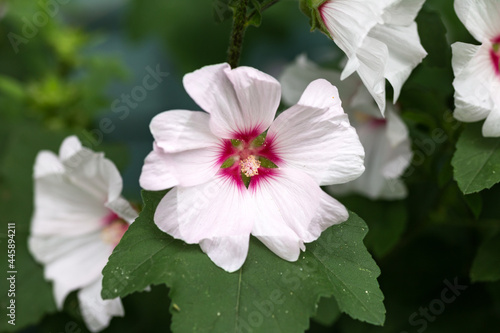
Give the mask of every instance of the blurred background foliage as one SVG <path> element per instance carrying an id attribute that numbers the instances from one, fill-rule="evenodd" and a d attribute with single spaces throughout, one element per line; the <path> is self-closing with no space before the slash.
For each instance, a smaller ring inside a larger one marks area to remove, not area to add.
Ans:
<path id="1" fill-rule="evenodd" d="M 152 139 L 147 125 L 155 114 L 168 109 L 199 109 L 183 90 L 181 76 L 202 66 L 225 61 L 231 25 L 231 11 L 226 0 L 170 0 L 154 1 L 132 0 L 56 0 L 48 1 L 15 0 L 0 2 L 0 189 L 0 207 L 2 223 L 15 222 L 17 230 L 18 314 L 16 328 L 6 324 L 5 316 L 0 323 L 0 331 L 51 332 L 86 331 L 79 314 L 75 294 L 68 298 L 63 312 L 56 312 L 50 284 L 44 281 L 42 268 L 33 261 L 26 248 L 32 205 L 32 166 L 37 152 L 42 149 L 56 150 L 65 135 L 76 134 L 92 149 L 105 152 L 122 170 L 124 177 L 124 196 L 133 201 L 140 202 L 139 175 L 143 160 L 151 148 Z M 464 196 L 453 179 L 451 161 L 459 135 L 464 126 L 452 119 L 453 95 L 450 44 L 456 41 L 476 43 L 454 14 L 452 0 L 428 0 L 417 19 L 422 42 L 429 55 L 414 72 L 404 87 L 399 101 L 403 118 L 410 129 L 415 155 L 420 151 L 424 159 L 414 160 L 403 178 L 409 187 L 409 198 L 394 202 L 369 200 L 355 195 L 342 199 L 346 206 L 361 216 L 371 228 L 365 242 L 383 272 L 379 280 L 386 299 L 387 319 L 384 327 L 371 326 L 337 313 L 335 301 L 323 300 L 310 328 L 311 332 L 497 332 L 500 328 L 500 256 L 499 239 L 500 213 L 498 209 L 499 187 Z M 257 16 L 247 32 L 240 64 L 252 66 L 278 77 L 285 66 L 301 53 L 326 66 L 335 66 L 341 59 L 341 53 L 332 42 L 318 32 L 311 33 L 307 19 L 298 9 L 298 1 L 283 0 Z M 126 318 L 113 318 L 107 332 L 149 332 L 168 331 L 170 317 L 168 291 L 164 286 L 157 286 L 150 291 L 125 297 Z M 418 312 L 440 297 L 446 281 L 456 281 L 468 287 L 437 316 L 427 319 L 425 328 L 411 319 L 425 318 Z M 168 73 L 144 98 L 133 98 L 149 71 L 157 68 Z M 434 129 L 443 129 L 446 140 L 437 144 L 432 138 Z M 6 281 L 0 283 L 2 310 L 6 307 Z M 6 248 L 4 231 L 0 231 L 0 245 Z M 7 260 L 2 259 L 2 271 Z"/>

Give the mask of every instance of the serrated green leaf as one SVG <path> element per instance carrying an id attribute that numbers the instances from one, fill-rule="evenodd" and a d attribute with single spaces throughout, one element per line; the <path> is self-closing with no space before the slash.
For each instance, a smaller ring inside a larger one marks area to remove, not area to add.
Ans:
<path id="1" fill-rule="evenodd" d="M 491 282 L 500 280 L 500 232 L 493 237 L 487 240 L 480 246 L 473 263 L 472 266 L 470 275 L 473 282 Z"/>
<path id="2" fill-rule="evenodd" d="M 481 193 L 473 193 L 475 194 L 471 194 L 464 196 L 464 200 L 476 219 L 478 219 L 481 213 L 483 205 L 482 198 L 480 194 Z"/>
<path id="3" fill-rule="evenodd" d="M 334 297 L 326 298 L 322 297 L 318 304 L 318 308 L 313 320 L 325 326 L 331 326 L 339 317 L 341 313 Z"/>
<path id="4" fill-rule="evenodd" d="M 452 164 L 454 168 L 454 177 L 463 193 L 468 194 L 480 191 L 489 188 L 500 181 L 500 139 L 496 138 L 483 138 L 481 131 L 481 123 L 469 124 L 461 135 L 456 146 L 456 151 L 452 160 Z"/>
<path id="5" fill-rule="evenodd" d="M 377 280 L 380 271 L 363 244 L 363 238 L 367 232 L 366 224 L 352 212 L 348 221 L 325 230 L 318 241 L 307 245 L 307 251 L 302 254 L 297 262 L 288 262 L 279 258 L 258 241 L 252 238 L 248 255 L 244 265 L 239 271 L 230 274 L 215 266 L 197 245 L 188 245 L 160 231 L 153 222 L 154 210 L 166 192 L 142 192 L 145 206 L 139 217 L 131 226 L 115 249 L 103 271 L 103 297 L 110 298 L 127 295 L 143 289 L 149 285 L 164 284 L 170 287 L 170 295 L 172 302 L 170 309 L 173 316 L 173 332 L 235 332 L 247 329 L 262 332 L 302 332 L 309 326 L 309 319 L 315 312 L 315 306 L 321 297 L 334 296 L 342 312 L 348 313 L 351 317 L 379 325 L 383 324 L 385 317 L 383 298 Z"/>

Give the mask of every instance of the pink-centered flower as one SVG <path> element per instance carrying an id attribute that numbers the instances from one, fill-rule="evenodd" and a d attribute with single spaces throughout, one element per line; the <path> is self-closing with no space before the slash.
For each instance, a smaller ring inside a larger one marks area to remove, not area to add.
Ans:
<path id="1" fill-rule="evenodd" d="M 122 179 L 114 164 L 101 153 L 96 153 L 82 146 L 80 142 L 74 135 L 65 139 L 60 148 L 59 156 L 49 151 L 41 151 L 37 156 L 34 168 L 34 209 L 29 240 L 29 249 L 36 260 L 44 265 L 45 279 L 53 281 L 53 290 L 57 308 L 62 309 L 66 297 L 70 292 L 79 289 L 78 296 L 81 313 L 88 328 L 94 333 L 108 326 L 112 316 L 123 316 L 124 312 L 120 299 L 103 300 L 101 296 L 102 271 L 111 253 L 132 221 L 137 217 L 137 213 L 126 200 L 121 197 Z"/>
<path id="2" fill-rule="evenodd" d="M 286 67 L 280 79 L 283 90 L 283 101 L 290 106 L 298 101 L 303 90 L 310 82 L 319 78 L 325 78 L 339 88 L 345 111 L 349 115 L 352 126 L 356 129 L 366 154 L 365 159 L 365 172 L 358 178 L 344 184 L 333 185 L 326 187 L 328 191 L 337 195 L 357 193 L 373 199 L 383 199 L 390 200 L 404 198 L 407 194 L 406 186 L 400 178 L 412 159 L 411 143 L 408 130 L 401 118 L 395 105 L 388 105 L 385 119 L 381 116 L 377 106 L 357 75 L 353 75 L 341 82 L 339 72 L 319 67 L 304 56 L 300 56 L 294 63 Z"/>
<path id="3" fill-rule="evenodd" d="M 356 71 L 384 115 L 386 99 L 385 78 L 390 82 L 394 90 L 393 102 L 397 101 L 402 87 L 414 68 L 418 65 L 427 54 L 421 45 L 416 23 L 414 21 L 425 0 L 327 0 L 318 7 L 320 26 L 333 40 L 336 44 L 348 56 L 348 61 L 342 73 L 342 81 Z"/>
<path id="4" fill-rule="evenodd" d="M 190 244 L 199 243 L 202 249 L 217 265 L 230 272 L 240 269 L 247 255 L 250 233 L 256 237 L 281 258 L 291 261 L 297 260 L 301 250 L 305 250 L 304 243 L 315 241 L 327 227 L 344 221 L 349 217 L 345 207 L 321 190 L 319 186 L 346 182 L 358 177 L 364 170 L 363 162 L 364 152 L 357 136 L 342 108 L 337 89 L 324 80 L 313 81 L 307 88 L 298 103 L 281 114 L 273 121 L 281 96 L 281 85 L 273 78 L 253 68 L 241 67 L 232 70 L 227 63 L 204 67 L 185 76 L 183 82 L 188 93 L 205 112 L 179 110 L 163 112 L 152 120 L 150 127 L 155 140 L 153 150 L 146 159 L 140 179 L 141 186 L 148 190 L 160 190 L 173 187 L 158 204 L 154 219 L 158 227 L 165 232 Z"/>
<path id="5" fill-rule="evenodd" d="M 455 76 L 453 84 L 455 91 L 455 108 L 454 115 L 456 119 L 466 122 L 473 122 L 485 119 L 482 130 L 483 136 L 488 137 L 500 137 L 500 0 L 456 0 L 454 4 L 456 13 L 462 22 L 473 36 L 482 45 L 475 45 L 458 42 L 452 45 L 453 56 L 452 63 Z"/>

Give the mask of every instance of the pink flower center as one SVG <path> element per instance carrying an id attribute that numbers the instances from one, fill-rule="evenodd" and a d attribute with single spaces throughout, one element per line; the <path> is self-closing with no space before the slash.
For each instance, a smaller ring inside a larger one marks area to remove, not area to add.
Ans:
<path id="1" fill-rule="evenodd" d="M 106 243 L 116 246 L 130 225 L 113 212 L 111 212 L 104 218 L 104 223 L 105 225 L 101 232 L 101 239 Z"/>
<path id="2" fill-rule="evenodd" d="M 278 165 L 282 161 L 276 153 L 272 140 L 267 139 L 265 133 L 260 135 L 256 134 L 250 135 L 239 135 L 237 139 L 229 140 L 225 139 L 221 141 L 218 161 L 220 168 L 219 175 L 223 176 L 233 181 L 236 185 L 242 189 L 256 186 L 258 182 L 266 178 L 275 175 Z"/>
<path id="3" fill-rule="evenodd" d="M 490 57 L 497 75 L 500 75 L 500 36 L 497 37 L 497 38 L 492 41 L 492 48 L 490 51 Z"/>

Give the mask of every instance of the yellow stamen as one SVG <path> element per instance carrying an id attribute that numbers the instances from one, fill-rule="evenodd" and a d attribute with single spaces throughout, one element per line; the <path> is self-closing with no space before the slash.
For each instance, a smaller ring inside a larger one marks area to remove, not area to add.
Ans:
<path id="1" fill-rule="evenodd" d="M 260 167 L 261 163 L 260 161 L 255 158 L 255 156 L 251 155 L 247 157 L 247 158 L 240 162 L 241 171 L 245 176 L 250 177 L 257 175 L 258 175 L 258 168 Z"/>

